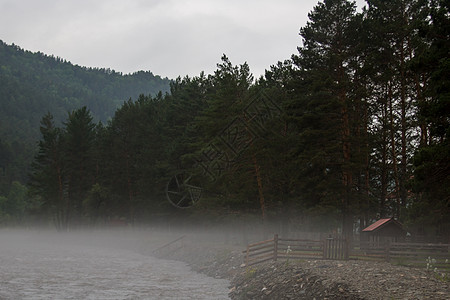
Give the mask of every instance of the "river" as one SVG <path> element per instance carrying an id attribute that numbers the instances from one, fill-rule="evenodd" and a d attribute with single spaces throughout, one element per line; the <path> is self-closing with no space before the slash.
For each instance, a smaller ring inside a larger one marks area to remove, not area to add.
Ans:
<path id="1" fill-rule="evenodd" d="M 187 265 L 181 262 L 162 260 L 138 253 L 134 247 L 138 239 L 124 238 L 125 233 L 119 234 L 118 240 L 123 241 L 118 244 L 111 233 L 105 234 L 97 233 L 84 236 L 80 234 L 69 234 L 45 233 L 33 231 L 20 231 L 0 230 L 0 299 L 148 299 L 228 299 L 228 281 L 216 279 L 191 271 Z"/>

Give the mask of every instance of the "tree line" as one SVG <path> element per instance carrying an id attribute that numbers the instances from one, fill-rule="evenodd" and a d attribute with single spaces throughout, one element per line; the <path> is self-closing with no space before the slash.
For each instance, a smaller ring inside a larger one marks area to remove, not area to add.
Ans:
<path id="1" fill-rule="evenodd" d="M 150 72 L 141 71 L 130 74 L 123 74 L 110 69 L 88 68 L 75 65 L 59 57 L 25 51 L 15 44 L 9 45 L 0 40 L 0 171 L 0 195 L 7 196 L 15 181 L 25 185 L 36 148 L 36 140 L 40 138 L 39 126 L 40 118 L 49 111 L 53 114 L 56 124 L 60 125 L 67 116 L 67 112 L 85 106 L 90 110 L 94 120 L 105 122 L 114 115 L 115 110 L 120 106 L 124 99 L 135 98 L 142 93 L 156 95 L 159 91 L 166 92 L 169 88 L 169 79 L 154 75 Z"/>
<path id="2" fill-rule="evenodd" d="M 125 101 L 106 125 L 93 123 L 89 110 L 84 107 L 71 112 L 62 127 L 55 126 L 50 113 L 42 117 L 39 153 L 34 162 L 31 189 L 41 211 L 52 217 L 59 228 L 120 218 L 133 222 L 149 222 L 167 216 L 213 217 L 218 220 L 237 215 L 255 216 L 268 221 L 278 219 L 286 226 L 299 226 L 310 230 L 339 228 L 346 237 L 365 227 L 377 218 L 394 217 L 404 223 L 412 234 L 443 236 L 449 235 L 449 110 L 449 6 L 447 1 L 394 0 L 390 1 L 370 0 L 360 13 L 354 2 L 342 0 L 325 0 L 317 4 L 309 14 L 309 22 L 300 29 L 301 45 L 291 58 L 270 67 L 262 77 L 254 79 L 247 64 L 233 65 L 224 54 L 214 74 L 178 78 L 171 83 L 170 93 L 139 97 L 136 101 Z M 191 184 L 202 188 L 202 197 L 188 210 L 177 210 L 166 200 L 168 184 L 179 173 L 187 174 Z"/>

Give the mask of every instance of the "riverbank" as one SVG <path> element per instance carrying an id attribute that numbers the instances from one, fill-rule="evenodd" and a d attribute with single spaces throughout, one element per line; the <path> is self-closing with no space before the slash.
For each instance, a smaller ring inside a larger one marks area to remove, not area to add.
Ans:
<path id="1" fill-rule="evenodd" d="M 229 299 L 351 299 L 365 299 L 369 300 L 388 299 L 450 299 L 449 281 L 438 278 L 435 273 L 420 269 L 394 265 L 386 262 L 356 261 L 303 260 L 271 262 L 247 267 L 243 265 L 244 258 L 241 247 L 226 245 L 212 245 L 201 243 L 184 241 L 183 247 L 171 253 L 167 253 L 165 258 L 184 261 L 194 270 L 215 278 L 221 278 L 230 280 Z"/>
<path id="2" fill-rule="evenodd" d="M 217 280 L 200 273 L 195 272 L 183 262 L 162 260 L 137 252 L 136 247 L 145 235 L 133 232 L 81 232 L 60 233 L 49 231 L 23 230 L 0 230 L 0 300 L 29 299 L 153 299 L 164 300 L 181 299 L 202 300 L 219 299 L 228 300 L 229 280 Z"/>

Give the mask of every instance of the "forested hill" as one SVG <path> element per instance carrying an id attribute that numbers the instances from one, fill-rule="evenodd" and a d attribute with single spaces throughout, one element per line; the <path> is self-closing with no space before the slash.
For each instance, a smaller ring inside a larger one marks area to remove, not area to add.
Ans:
<path id="1" fill-rule="evenodd" d="M 31 137 L 35 139 L 39 129 L 39 121 L 45 113 L 51 112 L 57 120 L 64 120 L 68 112 L 86 105 L 90 109 L 94 119 L 104 121 L 113 116 L 117 107 L 130 98 L 136 99 L 140 94 L 155 95 L 160 91 L 164 93 L 169 90 L 169 79 L 154 75 L 150 72 L 142 71 L 127 75 L 108 69 L 89 68 L 75 65 L 59 57 L 49 56 L 39 52 L 33 53 L 22 49 L 15 45 L 8 45 L 0 40 L 0 99 L 1 137 L 5 136 L 26 139 Z"/>
<path id="2" fill-rule="evenodd" d="M 9 45 L 0 40 L 0 168 L 5 169 L 8 164 L 9 171 L 18 170 L 17 166 L 29 158 L 40 137 L 39 128 L 40 119 L 49 111 L 57 123 L 65 120 L 69 111 L 85 106 L 90 110 L 94 120 L 104 122 L 114 115 L 115 110 L 125 101 L 131 98 L 136 99 L 140 94 L 155 95 L 161 90 L 163 94 L 169 90 L 169 79 L 154 75 L 149 71 L 142 71 L 127 75 L 108 69 L 89 68 L 75 65 L 61 58 L 47 55 L 40 52 L 34 53 L 22 49 L 16 45 Z"/>
<path id="3" fill-rule="evenodd" d="M 450 242 L 450 61 L 448 50 L 450 46 L 449 1 L 368 1 L 368 8 L 359 13 L 353 0 L 326 0 L 318 2 L 309 15 L 310 20 L 299 30 L 303 41 L 291 58 L 270 67 L 263 76 L 255 81 L 248 64 L 234 66 L 225 54 L 213 74 L 179 78 L 170 82 L 170 93 L 153 96 L 139 86 L 154 77 L 149 72 L 126 76 L 105 70 L 84 69 L 54 58 L 22 51 L 16 47 L 3 45 L 0 67 L 1 92 L 9 102 L 2 104 L 0 120 L 4 136 L 9 138 L 7 147 L 0 150 L 0 194 L 0 224 L 24 223 L 25 217 L 55 224 L 60 231 L 105 224 L 112 220 L 123 220 L 133 225 L 166 222 L 170 224 L 190 221 L 206 227 L 227 222 L 245 232 L 254 219 L 262 226 L 274 224 L 286 237 L 290 227 L 300 231 L 340 233 L 349 240 L 377 219 L 395 217 L 416 241 Z M 37 155 L 32 164 L 26 162 L 20 138 L 25 127 L 38 131 L 41 118 L 42 123 Z M 97 126 L 97 120 L 108 116 L 98 114 L 139 93 L 148 94 L 126 102 L 118 108 L 106 126 Z M 26 186 L 9 180 L 12 173 L 28 171 L 30 180 Z"/>

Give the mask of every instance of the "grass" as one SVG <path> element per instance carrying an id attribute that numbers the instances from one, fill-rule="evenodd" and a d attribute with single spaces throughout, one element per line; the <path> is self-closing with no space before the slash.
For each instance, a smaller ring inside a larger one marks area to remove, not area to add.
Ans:
<path id="1" fill-rule="evenodd" d="M 253 278 L 257 275 L 256 274 L 257 269 L 253 267 L 247 267 L 245 271 L 244 276 L 246 280 Z"/>

